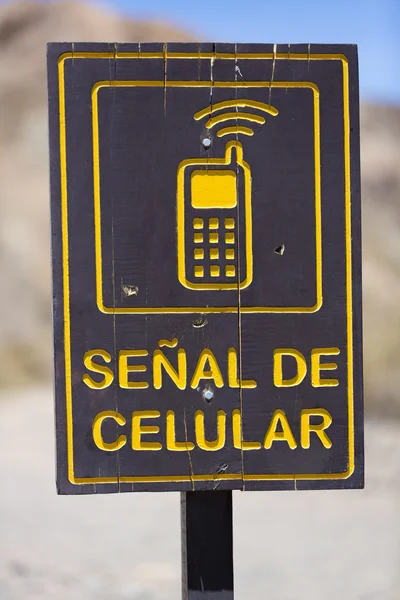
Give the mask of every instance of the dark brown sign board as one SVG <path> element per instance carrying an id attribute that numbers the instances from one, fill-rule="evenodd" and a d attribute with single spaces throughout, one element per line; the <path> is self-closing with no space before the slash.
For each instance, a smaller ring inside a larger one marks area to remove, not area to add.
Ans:
<path id="1" fill-rule="evenodd" d="M 133 491 L 268 490 L 355 488 L 363 487 L 363 431 L 358 69 L 355 45 L 119 44 L 49 44 L 48 54 L 51 166 L 57 460 L 57 484 L 60 494 L 77 494 Z"/>

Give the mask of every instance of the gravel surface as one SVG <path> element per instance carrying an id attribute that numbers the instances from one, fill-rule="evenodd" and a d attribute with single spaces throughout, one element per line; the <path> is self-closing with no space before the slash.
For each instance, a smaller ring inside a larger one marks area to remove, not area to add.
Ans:
<path id="1" fill-rule="evenodd" d="M 84 600 L 176 600 L 180 598 L 180 522 L 178 494 L 133 494 L 74 497 L 57 497 L 54 482 L 54 450 L 52 393 L 47 389 L 0 395 L 0 477 L 2 484 L 0 499 L 0 600 Z M 368 421 L 366 432 L 367 479 L 365 491 L 234 493 L 235 581 L 237 600 L 338 600 L 400 600 L 400 422 Z"/>

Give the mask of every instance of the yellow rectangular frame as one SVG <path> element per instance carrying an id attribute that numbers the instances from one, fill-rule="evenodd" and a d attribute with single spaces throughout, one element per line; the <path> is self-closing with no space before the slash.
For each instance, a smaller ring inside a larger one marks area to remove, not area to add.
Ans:
<path id="1" fill-rule="evenodd" d="M 153 314 L 238 313 L 238 306 L 207 307 L 209 306 L 171 307 L 106 307 L 103 300 L 103 280 L 102 257 L 101 228 L 101 203 L 98 98 L 99 89 L 113 87 L 161 87 L 180 88 L 184 87 L 247 88 L 310 88 L 313 93 L 314 117 L 314 153 L 315 175 L 316 266 L 316 301 L 313 306 L 281 307 L 251 306 L 241 306 L 241 313 L 315 313 L 321 308 L 323 300 L 322 287 L 322 238 L 321 205 L 320 146 L 320 126 L 319 93 L 318 87 L 314 83 L 308 82 L 267 81 L 255 82 L 183 81 L 123 81 L 119 80 L 111 81 L 98 81 L 94 86 L 92 92 L 93 159 L 94 186 L 95 245 L 96 267 L 96 300 L 99 310 L 106 314 Z M 178 184 L 178 218 L 183 226 L 181 211 L 182 193 Z M 181 281 L 187 279 L 182 274 L 184 267 L 178 259 L 178 269 Z M 186 287 L 193 289 L 200 287 L 187 282 Z M 209 289 L 219 289 L 218 284 L 210 284 Z M 189 164 L 193 159 L 182 162 Z M 141 59 L 146 55 L 141 54 Z M 203 162 L 198 158 L 199 163 Z"/>
<path id="2" fill-rule="evenodd" d="M 68 480 L 74 484 L 99 484 L 212 481 L 225 480 L 259 481 L 266 480 L 276 481 L 283 480 L 326 480 L 345 479 L 351 476 L 355 467 L 354 427 L 353 374 L 353 321 L 352 288 L 351 223 L 350 141 L 349 86 L 348 59 L 342 54 L 271 54 L 176 53 L 100 52 L 68 52 L 61 55 L 58 60 L 59 100 L 61 202 L 63 279 L 64 339 L 66 394 L 67 450 Z M 70 318 L 68 213 L 65 90 L 64 66 L 67 60 L 86 59 L 116 59 L 136 58 L 184 59 L 269 60 L 341 60 L 343 73 L 344 148 L 345 204 L 346 272 L 347 344 L 348 398 L 348 468 L 342 473 L 262 474 L 227 473 L 177 476 L 151 476 L 75 477 L 73 437 L 72 388 Z"/>

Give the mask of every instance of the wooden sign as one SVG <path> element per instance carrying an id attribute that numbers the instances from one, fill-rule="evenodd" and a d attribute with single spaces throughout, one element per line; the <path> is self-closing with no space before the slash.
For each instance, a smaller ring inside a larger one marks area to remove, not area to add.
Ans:
<path id="1" fill-rule="evenodd" d="M 363 453 L 358 69 L 356 47 L 339 45 L 123 44 L 49 44 L 49 74 L 58 491 L 65 494 L 127 491 L 356 488 L 363 486 Z"/>

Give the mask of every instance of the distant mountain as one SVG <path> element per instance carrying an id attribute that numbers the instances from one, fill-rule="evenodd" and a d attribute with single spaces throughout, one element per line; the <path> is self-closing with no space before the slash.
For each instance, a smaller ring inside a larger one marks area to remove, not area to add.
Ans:
<path id="1" fill-rule="evenodd" d="M 91 4 L 65 1 L 57 3 L 17 2 L 0 5 L 0 271 L 2 279 L 0 298 L 0 386 L 11 386 L 50 379 L 52 368 L 49 235 L 49 204 L 46 73 L 45 48 L 47 41 L 83 40 L 88 41 L 188 41 L 191 35 L 163 23 L 130 20 Z M 380 412 L 394 412 L 400 416 L 400 369 L 397 365 L 400 343 L 400 108 L 367 105 L 362 107 L 362 183 L 363 207 L 365 380 L 368 406 Z"/>

